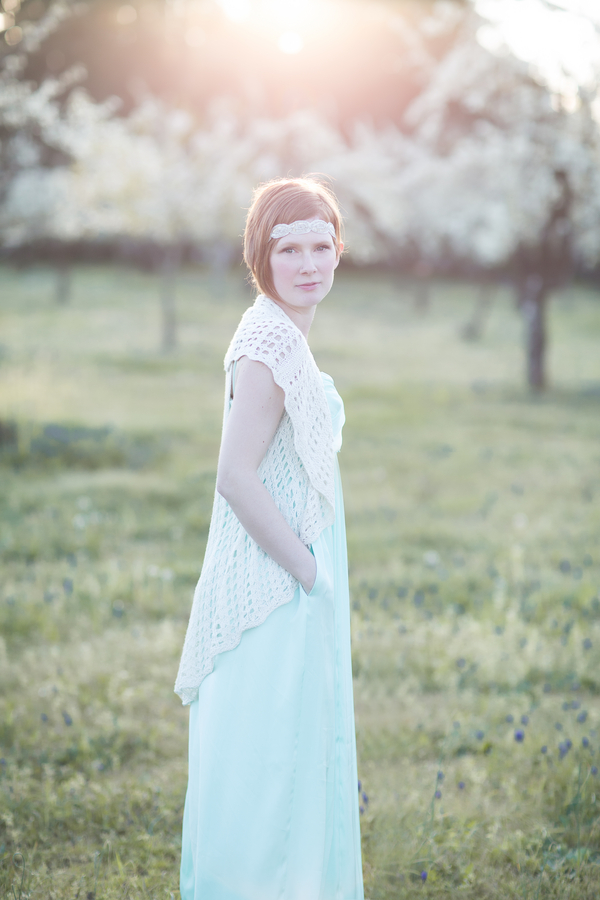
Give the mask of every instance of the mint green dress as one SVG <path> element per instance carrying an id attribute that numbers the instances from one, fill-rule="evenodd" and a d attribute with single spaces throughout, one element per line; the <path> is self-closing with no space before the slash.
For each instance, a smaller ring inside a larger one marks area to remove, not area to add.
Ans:
<path id="1" fill-rule="evenodd" d="M 336 459 L 335 522 L 321 534 L 312 547 L 317 563 L 317 580 L 309 595 L 299 586 L 292 600 L 271 613 L 262 625 L 244 632 L 239 646 L 216 657 L 214 670 L 200 685 L 198 699 L 190 705 L 189 778 L 184 814 L 180 887 L 182 900 L 363 900 L 363 896 L 350 640 L 350 619 L 345 525 L 341 483 Z M 329 375 L 322 374 L 338 450 L 340 446 L 344 419 L 343 403 Z"/>

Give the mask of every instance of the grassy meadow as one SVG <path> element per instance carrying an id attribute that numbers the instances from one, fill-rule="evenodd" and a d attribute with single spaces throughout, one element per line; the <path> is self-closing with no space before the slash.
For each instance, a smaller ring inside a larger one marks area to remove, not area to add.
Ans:
<path id="1" fill-rule="evenodd" d="M 355 691 L 365 892 L 369 900 L 456 897 L 592 900 L 600 895 L 600 298 L 591 289 L 575 286 L 551 301 L 548 393 L 532 398 L 524 388 L 520 322 L 508 292 L 498 288 L 481 338 L 467 342 L 463 333 L 477 298 L 475 286 L 434 283 L 429 311 L 418 310 L 411 285 L 393 277 L 341 271 L 315 320 L 310 341 L 319 366 L 332 375 L 345 400 L 347 417 L 341 459 L 349 543 Z M 79 268 L 74 273 L 70 304 L 56 306 L 52 271 L 0 269 L 0 897 L 72 900 L 177 898 L 180 831 L 186 779 L 187 714 L 172 688 L 210 517 L 222 412 L 224 351 L 250 295 L 237 274 L 218 281 L 199 269 L 182 272 L 178 285 L 179 347 L 171 356 L 160 353 L 156 278 L 126 268 Z"/>

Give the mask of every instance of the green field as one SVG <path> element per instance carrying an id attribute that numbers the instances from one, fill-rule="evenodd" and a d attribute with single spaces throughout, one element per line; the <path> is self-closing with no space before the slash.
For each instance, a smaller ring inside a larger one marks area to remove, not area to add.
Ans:
<path id="1" fill-rule="evenodd" d="M 600 894 L 600 628 L 600 297 L 587 287 L 572 288 L 553 300 L 550 310 L 549 392 L 534 398 L 524 388 L 520 325 L 509 292 L 498 289 L 482 338 L 468 342 L 461 335 L 478 293 L 470 284 L 433 284 L 430 311 L 418 312 L 410 285 L 393 277 L 341 272 L 315 321 L 310 341 L 318 364 L 332 375 L 346 402 L 347 419 L 341 456 L 349 543 L 359 777 L 368 800 L 361 798 L 365 889 L 370 900 L 422 897 L 596 899 Z M 218 281 L 199 270 L 182 272 L 179 283 L 179 349 L 169 356 L 159 352 L 158 285 L 152 276 L 121 268 L 81 268 L 74 272 L 72 301 L 56 306 L 51 271 L 0 269 L 0 540 L 0 897 L 100 900 L 178 897 L 179 839 L 186 778 L 187 712 L 171 692 L 210 517 L 223 399 L 222 356 L 249 297 L 239 274 Z"/>

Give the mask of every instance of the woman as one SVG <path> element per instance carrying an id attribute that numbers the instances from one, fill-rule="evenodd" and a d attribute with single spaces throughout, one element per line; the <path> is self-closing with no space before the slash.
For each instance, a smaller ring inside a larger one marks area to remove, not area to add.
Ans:
<path id="1" fill-rule="evenodd" d="M 243 317 L 225 357 L 226 381 L 224 422 L 215 499 L 203 569 L 196 591 L 175 690 L 190 705 L 189 780 L 184 815 L 181 872 L 181 900 L 363 900 L 350 649 L 348 579 L 343 505 L 336 454 L 341 445 L 343 405 L 330 377 L 319 372 L 306 341 L 317 306 L 330 290 L 342 249 L 340 211 L 334 195 L 318 181 L 308 178 L 271 181 L 257 189 L 246 222 L 244 256 L 260 295 Z"/>

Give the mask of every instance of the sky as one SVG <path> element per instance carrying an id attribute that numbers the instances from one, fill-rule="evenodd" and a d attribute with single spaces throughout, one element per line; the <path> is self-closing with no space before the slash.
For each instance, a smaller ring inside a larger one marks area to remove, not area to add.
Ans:
<path id="1" fill-rule="evenodd" d="M 476 0 L 475 5 L 478 12 L 494 24 L 481 27 L 479 38 L 482 44 L 492 50 L 500 51 L 504 42 L 518 57 L 530 63 L 553 90 L 567 97 L 575 95 L 579 86 L 596 90 L 600 72 L 600 0 Z"/>

